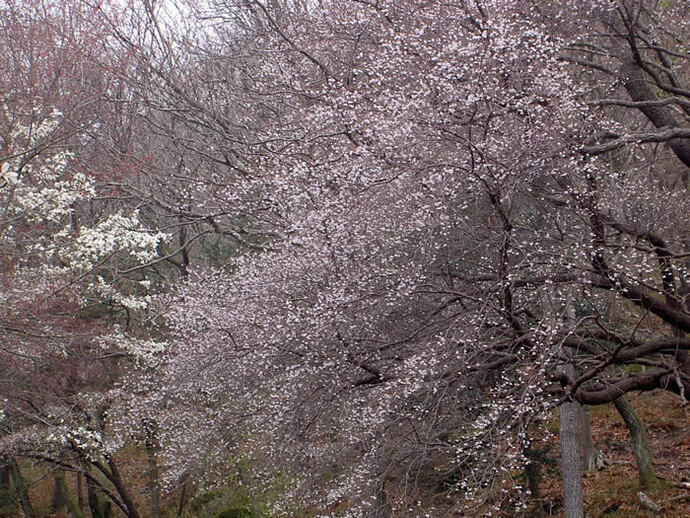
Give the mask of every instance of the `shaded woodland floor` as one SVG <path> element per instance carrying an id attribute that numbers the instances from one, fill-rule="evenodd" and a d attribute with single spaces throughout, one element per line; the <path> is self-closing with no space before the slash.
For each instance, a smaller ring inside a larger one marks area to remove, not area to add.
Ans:
<path id="1" fill-rule="evenodd" d="M 658 514 L 645 509 L 638 502 L 637 494 L 640 490 L 637 470 L 628 433 L 623 420 L 612 405 L 603 405 L 591 408 L 592 435 L 596 446 L 603 454 L 606 464 L 603 469 L 584 473 L 583 481 L 586 511 L 589 518 L 604 517 L 617 518 L 659 516 L 674 518 L 690 516 L 690 405 L 683 408 L 678 397 L 661 391 L 638 395 L 629 395 L 631 403 L 645 423 L 655 471 L 661 482 L 657 489 L 644 492 L 663 509 Z M 547 456 L 554 467 L 545 471 L 541 486 L 545 512 L 547 516 L 562 516 L 561 489 L 557 466 L 559 452 L 556 445 Z"/>

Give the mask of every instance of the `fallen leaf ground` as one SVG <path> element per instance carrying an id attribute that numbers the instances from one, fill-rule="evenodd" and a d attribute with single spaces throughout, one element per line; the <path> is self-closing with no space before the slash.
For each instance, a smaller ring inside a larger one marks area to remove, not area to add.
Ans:
<path id="1" fill-rule="evenodd" d="M 638 502 L 637 493 L 641 490 L 629 435 L 624 423 L 612 405 L 603 405 L 591 408 L 592 433 L 595 444 L 602 452 L 607 464 L 603 469 L 584 473 L 583 484 L 587 517 L 630 518 L 656 516 L 672 518 L 690 517 L 690 483 L 686 489 L 682 484 L 690 481 L 690 407 L 683 406 L 678 397 L 666 392 L 658 391 L 630 397 L 630 401 L 647 427 L 647 435 L 656 475 L 661 479 L 658 488 L 644 492 L 663 509 L 659 514 L 644 509 Z M 562 492 L 557 468 L 546 472 L 542 485 L 542 498 L 547 516 L 562 516 Z M 549 457 L 557 464 L 559 452 L 558 445 L 553 445 Z M 557 442 L 557 436 L 549 440 Z"/>

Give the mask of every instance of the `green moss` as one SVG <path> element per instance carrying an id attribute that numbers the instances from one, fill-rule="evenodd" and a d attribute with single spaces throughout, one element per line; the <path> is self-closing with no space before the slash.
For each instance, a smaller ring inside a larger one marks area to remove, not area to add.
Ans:
<path id="1" fill-rule="evenodd" d="M 643 366 L 638 364 L 630 364 L 625 367 L 624 372 L 627 374 L 639 373 L 643 371 Z"/>

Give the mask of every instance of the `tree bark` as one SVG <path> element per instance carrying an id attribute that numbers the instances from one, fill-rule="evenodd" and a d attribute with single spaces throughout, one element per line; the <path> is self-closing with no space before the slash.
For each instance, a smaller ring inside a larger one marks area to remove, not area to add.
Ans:
<path id="1" fill-rule="evenodd" d="M 12 493 L 10 483 L 10 473 L 11 469 L 8 464 L 0 464 L 0 515 L 8 514 L 15 509 L 16 505 Z"/>
<path id="2" fill-rule="evenodd" d="M 77 480 L 77 500 L 79 509 L 83 513 L 86 507 L 86 503 L 84 499 L 84 475 L 80 472 L 76 472 Z"/>
<path id="3" fill-rule="evenodd" d="M 622 396 L 613 402 L 617 410 L 623 419 L 629 431 L 632 443 L 633 450 L 638 469 L 641 486 L 646 489 L 652 489 L 658 484 L 658 480 L 655 475 L 651 461 L 651 457 L 646 437 L 646 431 L 643 423 L 626 397 Z"/>
<path id="4" fill-rule="evenodd" d="M 65 508 L 67 498 L 65 493 L 64 474 L 59 468 L 55 468 L 53 472 L 54 485 L 51 506 L 52 513 L 56 513 Z"/>
<path id="5" fill-rule="evenodd" d="M 123 482 L 116 464 L 109 456 L 107 460 L 108 467 L 110 468 L 110 482 L 114 485 L 124 504 L 127 508 L 129 513 L 128 518 L 139 518 L 139 514 L 135 505 L 132 497 L 127 488 Z"/>
<path id="6" fill-rule="evenodd" d="M 562 480 L 565 518 L 584 518 L 584 508 L 582 488 L 578 432 L 579 428 L 578 409 L 579 403 L 570 401 L 560 405 L 560 434 L 561 456 L 561 476 Z"/>
<path id="7" fill-rule="evenodd" d="M 582 405 L 579 407 L 580 427 L 580 433 L 583 456 L 583 471 L 591 471 L 597 469 L 597 453 L 594 444 L 591 427 L 591 418 L 588 405 Z"/>
<path id="8" fill-rule="evenodd" d="M 162 516 L 160 506 L 160 494 L 158 468 L 157 469 L 155 438 L 153 433 L 145 440 L 145 447 L 147 456 L 148 468 L 148 488 L 151 506 L 151 514 L 152 518 L 161 518 Z"/>
<path id="9" fill-rule="evenodd" d="M 10 477 L 12 481 L 12 488 L 16 493 L 20 503 L 25 518 L 34 518 L 37 516 L 34 511 L 29 498 L 27 490 L 27 485 L 25 480 L 22 476 L 18 464 L 13 458 L 11 464 L 11 472 Z"/>
<path id="10" fill-rule="evenodd" d="M 650 84 L 651 80 L 642 69 L 639 64 L 633 61 L 629 61 L 621 67 L 621 74 L 623 78 L 623 83 L 630 97 L 634 101 L 655 101 L 659 98 L 655 93 Z M 673 114 L 672 110 L 666 106 L 653 106 L 642 106 L 638 109 L 658 128 L 668 127 L 672 128 L 680 126 Z M 671 149 L 678 158 L 685 166 L 690 167 L 690 139 L 671 139 L 668 144 Z"/>
<path id="11" fill-rule="evenodd" d="M 112 518 L 113 516 L 111 503 L 106 498 L 100 490 L 94 484 L 87 483 L 88 493 L 88 502 L 92 518 Z"/>
<path id="12" fill-rule="evenodd" d="M 536 455 L 530 455 L 529 449 L 525 454 L 529 461 L 524 469 L 528 480 L 528 488 L 531 494 L 532 506 L 529 514 L 535 518 L 540 518 L 544 517 L 544 511 L 540 493 L 540 486 L 541 476 L 539 462 L 536 458 Z"/>
<path id="13" fill-rule="evenodd" d="M 185 480 L 182 484 L 180 495 L 178 503 L 178 507 L 176 517 L 179 518 L 181 517 L 183 512 L 186 505 L 187 487 L 187 481 Z"/>
<path id="14" fill-rule="evenodd" d="M 83 518 L 84 516 L 82 511 L 77 502 L 72 495 L 66 483 L 64 471 L 61 469 L 55 469 L 54 474 L 55 488 L 54 493 L 53 508 L 54 512 L 58 510 L 57 505 L 59 505 L 59 510 L 66 506 L 72 518 Z M 57 502 L 55 496 L 59 494 L 60 495 Z"/>

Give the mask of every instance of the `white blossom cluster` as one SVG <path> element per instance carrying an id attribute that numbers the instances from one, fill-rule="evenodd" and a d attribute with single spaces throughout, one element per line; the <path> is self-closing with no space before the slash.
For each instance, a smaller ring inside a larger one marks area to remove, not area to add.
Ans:
<path id="1" fill-rule="evenodd" d="M 145 365 L 151 365 L 156 363 L 160 357 L 166 350 L 168 346 L 167 342 L 158 341 L 151 339 L 139 339 L 123 333 L 119 330 L 111 334 L 99 336 L 98 339 L 99 345 L 106 350 L 114 348 L 128 353 L 139 362 Z"/>
<path id="2" fill-rule="evenodd" d="M 62 447 L 70 447 L 84 454 L 89 458 L 96 460 L 102 455 L 102 440 L 101 433 L 81 426 L 77 428 L 60 429 L 49 434 L 45 439 L 49 442 L 55 443 Z"/>
<path id="3" fill-rule="evenodd" d="M 82 271 L 92 269 L 102 259 L 120 251 L 125 253 L 139 264 L 145 264 L 157 257 L 159 245 L 169 239 L 169 235 L 161 232 L 152 232 L 144 228 L 140 221 L 138 212 L 134 211 L 128 217 L 121 214 L 112 214 L 92 228 L 83 229 L 76 240 L 73 249 L 67 253 L 66 257 L 74 268 Z"/>

